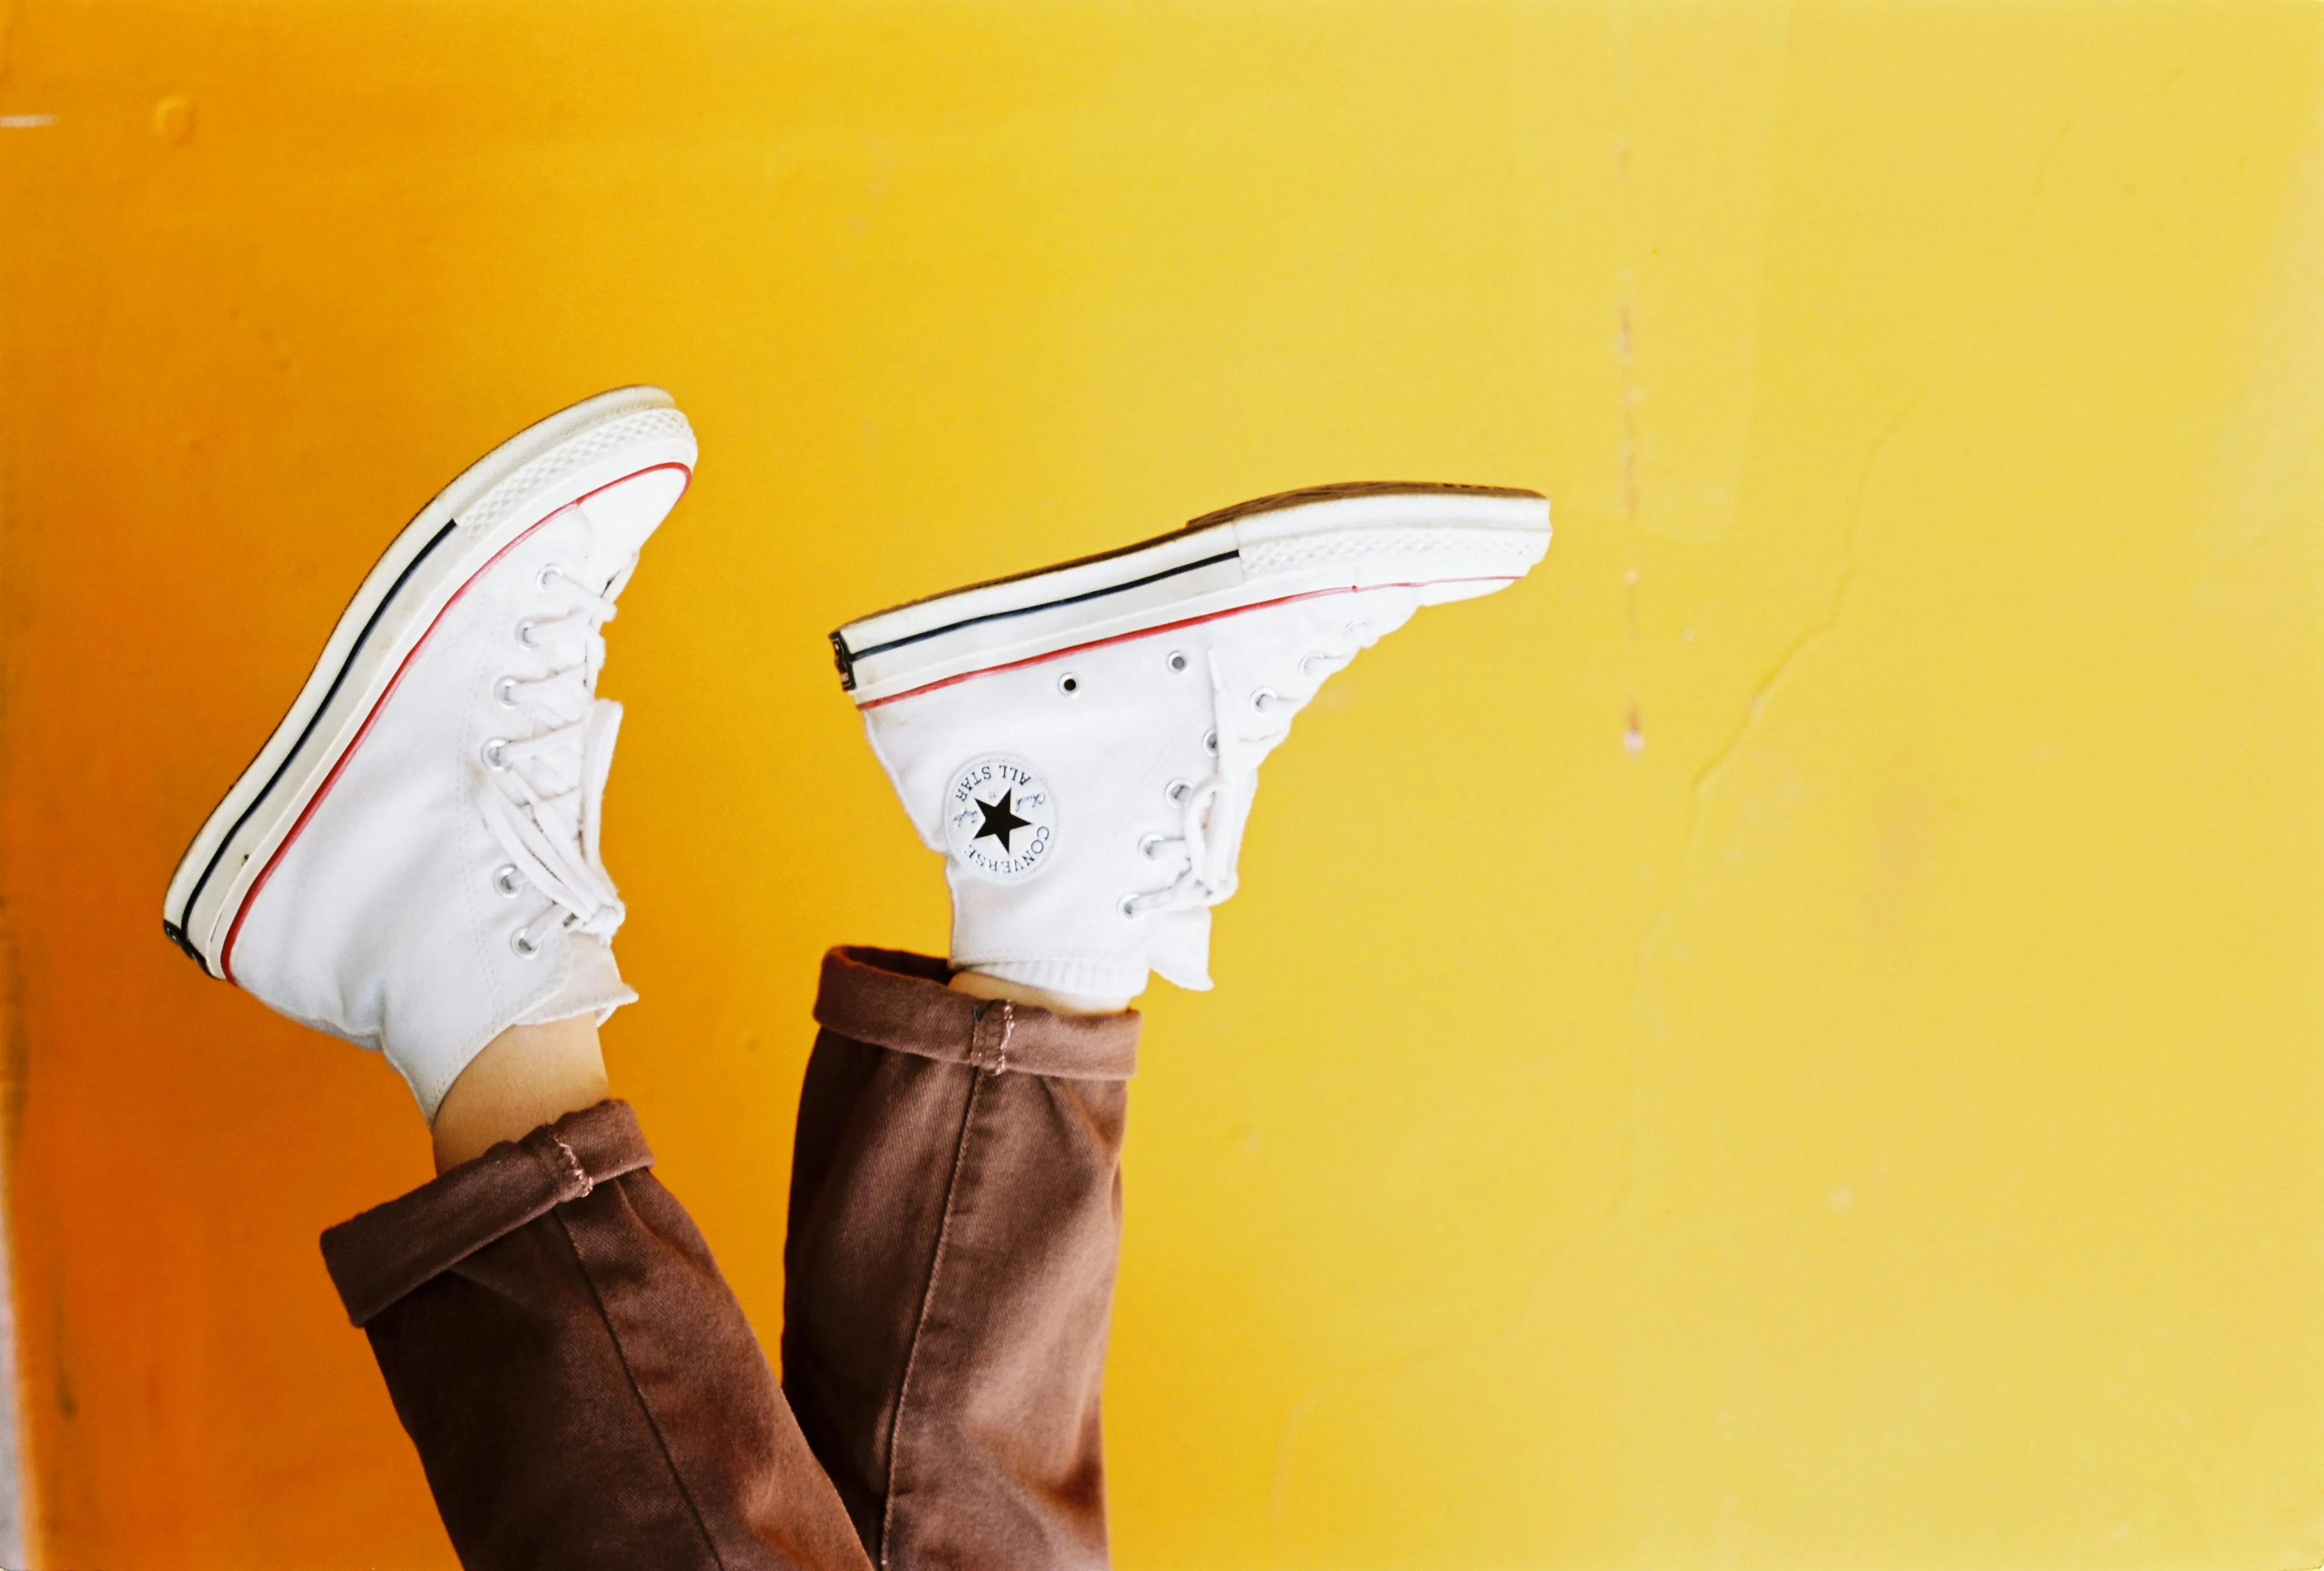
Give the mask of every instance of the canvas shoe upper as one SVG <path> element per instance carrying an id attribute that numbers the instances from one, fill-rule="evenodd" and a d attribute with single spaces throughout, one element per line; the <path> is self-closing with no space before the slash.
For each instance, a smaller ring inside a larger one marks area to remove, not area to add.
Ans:
<path id="1" fill-rule="evenodd" d="M 453 484 L 400 537 L 348 611 L 300 703 L 196 841 L 171 887 L 166 927 L 191 955 L 285 1015 L 360 1045 L 384 1050 L 431 1120 L 447 1089 L 477 1052 L 510 1024 L 607 1013 L 636 997 L 622 981 L 609 946 L 624 910 L 600 854 L 601 803 L 620 718 L 620 706 L 595 695 L 608 622 L 645 541 L 688 483 L 696 448 L 685 419 L 656 389 L 630 389 L 588 401 L 512 440 Z"/>
<path id="2" fill-rule="evenodd" d="M 1283 494 L 1198 519 L 1177 533 L 1121 551 L 939 596 L 848 624 L 832 640 L 875 749 L 926 844 L 945 855 L 954 902 L 953 962 L 1023 984 L 1096 998 L 1135 996 L 1151 970 L 1185 988 L 1207 988 L 1210 908 L 1231 896 L 1259 766 L 1325 680 L 1422 606 L 1491 593 L 1525 574 L 1548 545 L 1547 503 L 1535 492 L 1491 488 L 1368 482 Z"/>

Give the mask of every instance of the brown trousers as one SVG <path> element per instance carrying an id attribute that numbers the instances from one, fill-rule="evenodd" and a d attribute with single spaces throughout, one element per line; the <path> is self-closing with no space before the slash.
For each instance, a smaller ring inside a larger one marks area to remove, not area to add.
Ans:
<path id="1" fill-rule="evenodd" d="M 493 1150 L 324 1234 L 324 1256 L 353 1321 L 365 1330 L 464 1566 L 484 1568 L 1089 1567 L 1106 1564 L 1098 1396 L 1120 1223 L 1119 1159 L 1138 1017 L 1073 1018 L 951 992 L 944 962 L 897 952 L 835 949 L 825 959 L 797 1131 L 789 1209 L 781 1386 L 692 1221 L 648 1171 L 651 1158 L 628 1106 L 606 1101 Z"/>

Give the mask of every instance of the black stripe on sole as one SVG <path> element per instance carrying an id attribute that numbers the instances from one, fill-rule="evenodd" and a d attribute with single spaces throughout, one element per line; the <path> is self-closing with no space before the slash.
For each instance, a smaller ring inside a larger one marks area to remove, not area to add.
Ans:
<path id="1" fill-rule="evenodd" d="M 1392 496 L 1464 495 L 1544 501 L 1543 494 L 1530 489 L 1445 482 L 1370 481 L 1331 483 L 1272 493 L 1197 517 L 1171 533 L 1045 567 L 981 582 L 919 600 L 903 602 L 856 620 L 869 620 L 952 596 L 1047 575 L 1136 553 L 1181 538 L 1190 533 L 1268 513 L 1328 502 Z M 844 628 L 828 635 L 844 691 L 855 689 L 854 661 L 976 624 L 1019 616 L 1110 594 L 1229 559 L 1240 552 L 1231 552 L 1130 582 L 1038 605 L 975 617 L 861 650 L 847 647 Z"/>
<path id="2" fill-rule="evenodd" d="M 847 650 L 838 631 L 832 635 L 835 644 L 850 665 L 853 659 L 884 653 L 971 627 L 1007 620 L 1099 599 L 1238 558 L 1239 551 L 1231 550 L 1111 585 L 1028 606 L 979 615 L 859 650 Z"/>
<path id="3" fill-rule="evenodd" d="M 221 839 L 208 865 L 189 893 L 176 923 L 163 922 L 164 934 L 208 971 L 208 960 L 187 934 L 197 902 L 235 839 L 281 780 L 304 749 L 387 610 L 393 605 L 410 576 L 459 526 L 456 519 L 447 520 L 398 575 L 367 620 L 300 735 L 265 784 Z"/>

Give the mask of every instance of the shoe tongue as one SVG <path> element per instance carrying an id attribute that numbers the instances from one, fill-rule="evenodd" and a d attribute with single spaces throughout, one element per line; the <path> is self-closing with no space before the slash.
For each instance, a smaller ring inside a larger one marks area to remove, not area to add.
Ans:
<path id="1" fill-rule="evenodd" d="M 610 771 L 622 712 L 619 702 L 600 698 L 593 703 L 583 737 L 580 824 L 583 857 L 593 868 L 603 874 L 601 849 L 602 803 Z"/>
<path id="2" fill-rule="evenodd" d="M 592 494 L 577 505 L 592 526 L 591 571 L 609 582 L 639 550 L 676 502 L 687 485 L 685 472 L 673 468 L 653 469 Z"/>
<path id="3" fill-rule="evenodd" d="M 1211 904 L 1219 904 L 1231 896 L 1239 883 L 1239 852 L 1256 787 L 1255 774 L 1239 781 L 1231 781 L 1214 800 L 1205 838 L 1208 867 L 1202 870 L 1211 887 Z"/>
<path id="4" fill-rule="evenodd" d="M 620 1005 L 636 1001 L 637 994 L 622 981 L 606 940 L 596 935 L 574 932 L 566 935 L 565 948 L 568 967 L 565 980 L 557 991 L 519 1017 L 515 1024 L 540 1024 L 585 1015 L 594 1015 L 599 1024 Z"/>

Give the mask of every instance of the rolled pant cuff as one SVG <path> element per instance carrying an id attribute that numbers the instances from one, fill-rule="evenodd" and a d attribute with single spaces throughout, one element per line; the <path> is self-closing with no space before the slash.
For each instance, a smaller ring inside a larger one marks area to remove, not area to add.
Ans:
<path id="1" fill-rule="evenodd" d="M 851 1040 L 940 1061 L 960 1063 L 993 1074 L 1018 1072 L 1066 1079 L 1125 1080 L 1133 1076 L 1142 1021 L 1137 1011 L 1092 1016 L 1065 1015 L 1006 1000 L 983 1000 L 948 988 L 952 967 L 945 960 L 904 951 L 839 946 L 825 953 L 814 1016 L 820 1026 Z"/>
<path id="2" fill-rule="evenodd" d="M 653 1159 L 631 1107 L 610 1099 L 569 1115 L 512 1143 L 503 1142 L 411 1191 L 325 1231 L 320 1240 L 326 1264 L 353 1324 L 362 1328 L 393 1303 L 474 1254 L 562 1204 L 588 1195 L 596 1185 L 651 1165 Z"/>

